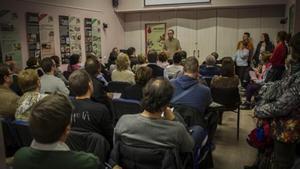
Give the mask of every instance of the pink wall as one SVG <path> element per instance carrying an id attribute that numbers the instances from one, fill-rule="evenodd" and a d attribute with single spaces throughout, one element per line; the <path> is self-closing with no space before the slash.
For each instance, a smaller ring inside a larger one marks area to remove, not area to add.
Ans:
<path id="1" fill-rule="evenodd" d="M 60 55 L 59 35 L 58 16 L 60 15 L 75 16 L 81 18 L 82 22 L 81 31 L 81 36 L 84 37 L 83 20 L 86 17 L 91 17 L 100 19 L 102 23 L 103 22 L 107 23 L 109 27 L 106 31 L 102 30 L 102 55 L 104 60 L 106 60 L 112 48 L 115 47 L 124 48 L 124 25 L 122 17 L 117 15 L 112 7 L 111 1 L 107 0 L 91 0 L 87 1 L 77 0 L 43 0 L 42 2 L 38 0 L 2 0 L 1 4 L 0 9 L 9 9 L 13 11 L 18 13 L 19 19 L 19 32 L 21 39 L 22 50 L 23 64 L 24 66 L 28 56 L 27 44 L 26 35 L 26 31 L 25 12 L 33 12 L 46 13 L 54 17 L 55 25 L 55 54 Z M 82 57 L 83 61 L 85 61 L 85 52 L 84 39 L 83 37 L 81 43 L 83 56 Z"/>

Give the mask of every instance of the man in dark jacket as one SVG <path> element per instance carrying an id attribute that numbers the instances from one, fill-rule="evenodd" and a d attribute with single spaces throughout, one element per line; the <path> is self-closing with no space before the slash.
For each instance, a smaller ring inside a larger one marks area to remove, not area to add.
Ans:
<path id="1" fill-rule="evenodd" d="M 148 52 L 148 56 L 147 54 L 149 64 L 147 66 L 151 68 L 152 70 L 152 77 L 154 78 L 158 77 L 162 77 L 164 74 L 164 69 L 157 65 L 157 59 L 158 55 L 156 51 L 155 50 L 151 50 Z"/>

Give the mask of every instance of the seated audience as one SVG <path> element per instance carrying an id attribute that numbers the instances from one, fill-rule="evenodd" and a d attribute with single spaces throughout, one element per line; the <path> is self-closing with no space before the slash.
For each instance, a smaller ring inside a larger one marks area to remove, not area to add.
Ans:
<path id="1" fill-rule="evenodd" d="M 164 69 L 169 65 L 168 61 L 168 57 L 166 53 L 167 52 L 161 52 L 158 54 L 158 58 L 157 65 Z"/>
<path id="2" fill-rule="evenodd" d="M 210 89 L 203 84 L 199 82 L 199 75 L 198 71 L 199 65 L 198 60 L 194 57 L 188 57 L 184 66 L 184 72 L 183 76 L 181 76 L 175 79 L 172 79 L 171 82 L 175 89 L 174 93 L 173 98 L 171 101 L 172 105 L 183 105 L 192 107 L 196 109 L 201 113 L 204 113 L 209 105 L 212 101 L 210 90 Z M 184 95 L 181 94 L 185 91 Z M 185 92 L 186 91 L 190 91 L 189 92 Z"/>
<path id="3" fill-rule="evenodd" d="M 270 40 L 269 35 L 266 33 L 262 33 L 261 36 L 261 40 L 257 45 L 256 50 L 253 57 L 254 65 L 257 66 L 259 65 L 261 60 L 262 54 L 264 52 L 268 52 L 272 53 L 274 49 L 274 45 L 273 44 Z"/>
<path id="4" fill-rule="evenodd" d="M 14 91 L 18 96 L 21 96 L 23 94 L 21 89 L 20 88 L 18 84 L 18 74 L 20 70 L 19 69 L 14 61 L 9 61 L 7 65 L 8 65 L 10 70 L 11 70 L 12 74 L 12 77 L 13 81 L 10 87 L 10 89 Z"/>
<path id="5" fill-rule="evenodd" d="M 231 57 L 225 57 L 222 59 L 221 74 L 222 75 L 216 76 L 215 76 L 212 78 L 211 85 L 212 88 L 235 88 L 239 86 L 239 79 L 237 75 L 235 75 L 235 65 Z"/>
<path id="6" fill-rule="evenodd" d="M 127 55 L 123 53 L 120 53 L 117 58 L 116 63 L 116 71 L 115 69 L 112 73 L 112 81 L 114 81 L 127 82 L 131 84 L 135 84 L 134 75 L 135 77 L 134 73 L 130 70 L 130 63 L 129 59 Z"/>
<path id="7" fill-rule="evenodd" d="M 104 85 L 97 77 L 101 71 L 101 67 L 99 61 L 96 56 L 90 56 L 86 61 L 85 65 L 85 69 L 88 73 L 89 74 L 93 84 L 93 90 L 92 97 L 91 97 L 93 101 L 101 103 L 105 105 L 110 111 L 111 109 L 111 103 L 109 98 L 107 95 L 106 89 Z"/>
<path id="8" fill-rule="evenodd" d="M 38 59 L 35 57 L 29 57 L 27 61 L 26 62 L 26 66 L 28 66 L 24 69 L 32 69 L 37 70 L 39 77 L 41 77 L 44 73 L 42 69 L 40 67 L 38 63 Z"/>
<path id="9" fill-rule="evenodd" d="M 254 110 L 257 118 L 271 121 L 271 127 L 272 135 L 274 140 L 273 153 L 273 157 L 270 165 L 274 168 L 283 169 L 287 169 L 292 168 L 295 161 L 296 155 L 296 146 L 299 142 L 300 134 L 300 110 L 299 112 L 300 97 L 300 33 L 296 33 L 290 41 L 292 60 L 291 64 L 293 68 L 289 76 L 285 77 L 285 78 L 274 83 L 269 83 L 261 89 L 261 95 L 259 96 L 261 99 L 256 106 Z"/>
<path id="10" fill-rule="evenodd" d="M 216 52 L 212 52 L 211 55 L 215 57 L 216 63 L 217 64 L 221 64 L 222 63 L 222 59 L 220 60 L 218 60 L 219 56 L 220 55 Z"/>
<path id="11" fill-rule="evenodd" d="M 66 95 L 69 95 L 69 90 L 61 79 L 55 76 L 54 76 L 56 69 L 55 62 L 50 58 L 44 58 L 41 62 L 41 66 L 43 70 L 45 73 L 41 78 L 41 93 L 49 93 L 60 92 Z"/>
<path id="12" fill-rule="evenodd" d="M 241 105 L 241 109 L 253 109 L 251 108 L 255 105 L 251 103 L 251 101 L 252 97 L 257 93 L 258 95 L 258 92 L 260 89 L 264 84 L 267 74 L 271 67 L 269 60 L 271 56 L 271 53 L 267 52 L 263 52 L 261 58 L 259 62 L 263 64 L 264 65 L 259 65 L 258 69 L 254 69 L 251 71 L 249 71 L 249 72 L 251 79 L 251 83 L 248 84 L 246 91 L 246 101 Z"/>
<path id="13" fill-rule="evenodd" d="M 245 42 L 243 43 L 239 43 L 238 49 L 237 50 L 234 56 L 233 57 L 234 62 L 235 60 L 236 68 L 236 72 L 239 77 L 242 87 L 246 87 L 245 81 L 246 79 L 246 74 L 248 73 L 249 69 L 248 65 L 249 53 L 249 49 L 247 49 L 247 43 Z"/>
<path id="14" fill-rule="evenodd" d="M 1 102 L 0 111 L 0 116 L 5 117 L 11 117 L 13 118 L 15 114 L 17 106 L 16 104 L 19 98 L 10 88 L 11 85 L 13 81 L 11 76 L 12 74 L 12 73 L 8 66 L 3 64 L 0 64 L 0 104 Z"/>
<path id="15" fill-rule="evenodd" d="M 152 69 L 152 77 L 154 78 L 159 77 L 163 77 L 164 69 L 157 65 L 158 54 L 157 53 L 155 50 L 150 50 L 148 53 L 147 57 L 148 59 L 148 65 L 146 65 Z"/>
<path id="16" fill-rule="evenodd" d="M 80 61 L 81 60 L 81 56 L 77 54 L 72 54 L 69 58 L 69 63 L 67 69 L 68 70 L 63 73 L 66 79 L 68 79 L 70 75 L 73 71 L 78 70 L 81 68 Z"/>
<path id="17" fill-rule="evenodd" d="M 71 103 L 65 95 L 57 94 L 54 94 L 47 96 L 35 105 L 32 109 L 29 121 L 29 128 L 34 139 L 30 147 L 24 147 L 17 151 L 17 152 L 14 156 L 13 169 L 31 169 L 35 168 L 44 169 L 98 169 L 100 164 L 98 158 L 91 154 L 80 152 L 70 151 L 69 147 L 65 143 L 70 130 L 70 126 L 72 107 Z"/>
<path id="18" fill-rule="evenodd" d="M 71 126 L 72 130 L 76 130 L 90 132 L 94 132 L 99 134 L 105 137 L 109 142 L 112 146 L 112 139 L 113 133 L 112 120 L 110 116 L 110 113 L 104 104 L 99 103 L 91 101 L 91 97 L 93 93 L 93 84 L 91 79 L 88 73 L 84 70 L 77 70 L 70 75 L 69 80 L 71 91 L 75 94 L 75 98 L 71 100 L 73 104 L 74 108 L 72 115 Z"/>
<path id="19" fill-rule="evenodd" d="M 199 72 L 203 79 L 204 78 L 211 78 L 216 75 L 220 75 L 220 68 L 216 66 L 216 61 L 214 56 L 210 55 L 206 57 L 205 66 L 200 67 L 200 68 Z"/>
<path id="20" fill-rule="evenodd" d="M 117 58 L 117 57 L 120 53 L 119 49 L 116 47 L 114 47 L 111 52 L 108 59 L 108 63 L 106 65 L 107 69 L 111 72 L 114 70 L 111 70 L 111 66 L 113 67 L 115 66 L 115 62 Z"/>
<path id="21" fill-rule="evenodd" d="M 138 63 L 138 62 L 136 54 L 136 49 L 133 47 L 129 47 L 127 50 L 127 55 L 129 56 L 130 64 L 130 68 L 131 68 Z"/>
<path id="22" fill-rule="evenodd" d="M 53 59 L 56 65 L 56 70 L 55 68 L 56 72 L 55 70 L 55 76 L 59 78 L 67 85 L 68 85 L 68 81 L 64 76 L 60 69 L 60 58 L 58 56 L 54 55 L 50 57 L 52 58 L 50 59 Z"/>
<path id="23" fill-rule="evenodd" d="M 114 138 L 115 138 L 114 142 L 115 148 L 113 151 L 118 151 L 116 144 L 120 143 L 120 142 L 130 146 L 140 147 L 155 148 L 175 148 L 181 153 L 192 152 L 194 147 L 194 143 L 193 139 L 184 126 L 184 125 L 177 121 L 177 118 L 168 106 L 172 97 L 173 92 L 173 88 L 171 84 L 166 80 L 162 79 L 154 79 L 148 82 L 144 90 L 143 97 L 142 105 L 144 110 L 141 114 L 125 115 L 122 116 L 116 125 L 115 129 Z M 146 165 L 141 161 L 136 160 L 131 162 L 129 158 L 129 163 L 137 163 L 141 165 Z M 110 160 L 114 162 L 112 165 L 114 168 L 116 165 L 120 165 L 115 159 Z"/>
<path id="24" fill-rule="evenodd" d="M 182 55 L 182 51 L 178 52 L 176 52 L 173 57 L 173 64 L 166 67 L 166 69 L 164 71 L 164 77 L 168 79 L 173 79 L 178 77 L 183 74 L 183 69 L 182 62 L 181 62 L 183 58 Z"/>
<path id="25" fill-rule="evenodd" d="M 120 97 L 125 99 L 136 100 L 141 101 L 143 97 L 143 89 L 144 87 L 147 83 L 152 77 L 152 69 L 148 67 L 140 67 L 137 71 L 135 75 L 135 78 L 136 84 L 132 86 L 125 88 L 125 89 Z"/>
<path id="26" fill-rule="evenodd" d="M 21 89 L 24 94 L 21 96 L 17 103 L 17 107 L 15 116 L 16 120 L 28 121 L 31 107 L 41 100 L 42 99 L 48 95 L 42 94 L 40 92 L 40 81 L 38 75 L 36 71 L 32 69 L 28 69 L 21 71 L 18 75 L 18 82 Z"/>
<path id="27" fill-rule="evenodd" d="M 90 58 L 94 59 L 92 60 L 97 60 L 97 64 L 99 64 L 100 68 L 98 68 L 96 69 L 98 70 L 100 69 L 100 71 L 97 75 L 95 74 L 97 79 L 102 82 L 104 86 L 107 86 L 108 84 L 108 80 L 106 79 L 110 79 L 110 74 L 106 69 L 105 71 L 105 66 L 101 63 L 102 61 L 102 57 L 97 58 L 94 54 L 91 53 L 86 56 L 86 60 L 88 60 Z"/>
<path id="28" fill-rule="evenodd" d="M 276 46 L 272 55 L 270 59 L 270 62 L 272 66 L 267 76 L 265 81 L 268 82 L 273 82 L 279 80 L 281 80 L 285 71 L 285 61 L 287 57 L 288 53 L 288 49 L 285 43 L 286 38 L 287 34 L 285 31 L 281 31 L 277 33 L 277 46 Z"/>
<path id="29" fill-rule="evenodd" d="M 139 56 L 138 54 L 137 60 L 137 64 L 132 67 L 132 70 L 135 74 L 136 72 L 140 67 L 144 67 L 147 66 L 147 62 L 146 64 L 147 61 L 145 56 L 141 54 Z"/>

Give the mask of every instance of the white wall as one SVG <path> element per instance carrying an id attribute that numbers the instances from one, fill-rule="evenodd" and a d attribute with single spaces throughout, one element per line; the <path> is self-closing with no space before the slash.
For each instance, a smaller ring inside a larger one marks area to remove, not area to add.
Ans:
<path id="1" fill-rule="evenodd" d="M 280 24 L 280 19 L 284 17 L 284 12 L 285 6 L 280 6 L 241 8 L 215 9 L 200 9 L 173 11 L 147 12 L 145 13 L 131 13 L 125 14 L 125 47 L 136 46 L 137 52 L 144 53 L 145 49 L 145 38 L 144 27 L 145 23 L 157 22 L 166 23 L 168 28 L 171 28 L 175 30 L 175 35 L 180 40 L 182 48 L 188 52 L 188 55 L 193 55 L 195 49 L 197 57 L 198 49 L 200 53 L 199 60 L 203 60 L 210 52 L 217 51 L 222 56 L 231 56 L 235 51 L 237 42 L 241 39 L 244 32 L 250 32 L 255 45 L 259 42 L 260 36 L 263 32 L 269 33 L 272 40 L 275 41 L 276 33 L 279 31 L 284 29 L 284 26 Z"/>
<path id="2" fill-rule="evenodd" d="M 1 2 L 0 9 L 8 9 L 18 13 L 19 19 L 19 31 L 21 39 L 22 52 L 23 64 L 24 66 L 28 56 L 27 42 L 26 35 L 26 29 L 25 12 L 33 12 L 46 13 L 54 17 L 55 25 L 55 52 L 59 57 L 60 53 L 60 49 L 58 17 L 60 15 L 66 15 L 75 16 L 81 18 L 82 22 L 81 32 L 82 40 L 82 54 L 83 62 L 85 59 L 84 32 L 83 18 L 87 17 L 91 17 L 100 19 L 102 23 L 103 22 L 107 23 L 109 27 L 105 32 L 102 28 L 102 56 L 108 56 L 112 48 L 116 46 L 117 47 L 124 48 L 124 23 L 122 17 L 123 16 L 119 17 L 114 11 L 111 1 L 105 0 L 91 0 L 87 1 L 77 0 L 45 0 L 41 1 L 37 0 L 0 0 Z"/>

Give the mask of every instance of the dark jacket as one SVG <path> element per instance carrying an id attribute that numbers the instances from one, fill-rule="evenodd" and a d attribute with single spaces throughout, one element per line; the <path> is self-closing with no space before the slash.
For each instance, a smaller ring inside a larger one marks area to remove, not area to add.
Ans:
<path id="1" fill-rule="evenodd" d="M 143 86 L 139 85 L 140 84 L 135 84 L 135 85 L 125 88 L 125 89 L 122 94 L 121 97 L 122 98 L 132 100 L 136 100 L 141 101 L 143 97 Z"/>
<path id="2" fill-rule="evenodd" d="M 152 69 L 152 77 L 154 78 L 159 77 L 163 77 L 164 73 L 164 69 L 159 66 L 158 65 L 153 63 L 148 63 L 150 64 L 146 65 Z"/>
<path id="3" fill-rule="evenodd" d="M 221 71 L 219 67 L 215 66 L 207 67 L 209 66 L 204 66 L 200 67 L 200 68 L 199 72 L 201 76 L 207 78 L 211 78 L 216 75 L 220 75 L 221 73 Z"/>
<path id="4" fill-rule="evenodd" d="M 256 51 L 255 51 L 253 59 L 255 60 L 255 64 L 258 65 L 259 61 L 260 50 L 263 42 L 264 41 L 260 41 L 257 46 L 256 49 Z M 274 46 L 272 42 L 268 42 L 267 44 L 266 42 L 266 46 L 265 51 L 267 51 L 271 53 L 273 52 L 274 48 Z"/>

